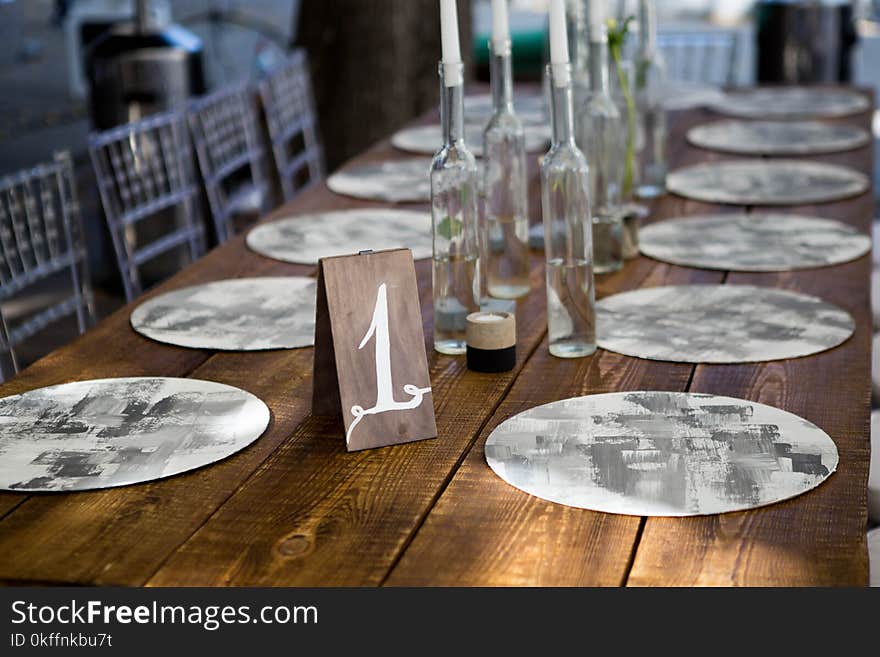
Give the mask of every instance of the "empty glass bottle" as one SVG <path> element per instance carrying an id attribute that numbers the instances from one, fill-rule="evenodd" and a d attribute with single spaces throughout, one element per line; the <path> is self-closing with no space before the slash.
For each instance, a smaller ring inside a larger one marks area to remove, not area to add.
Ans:
<path id="1" fill-rule="evenodd" d="M 550 80 L 552 115 L 552 144 L 541 165 L 542 204 L 545 242 L 547 302 L 549 349 L 552 355 L 565 358 L 585 357 L 596 350 L 595 316 L 595 297 L 592 252 L 592 226 L 589 197 L 589 171 L 585 157 L 575 144 L 573 129 L 570 65 L 550 64 L 547 72 Z"/>
<path id="2" fill-rule="evenodd" d="M 624 173 L 625 138 L 620 111 L 610 95 L 609 85 L 607 27 L 603 24 L 590 27 L 590 90 L 576 113 L 576 142 L 586 157 L 590 173 L 590 195 L 592 210 L 594 272 L 600 274 L 619 270 L 623 265 L 623 219 L 621 211 L 621 196 Z"/>
<path id="3" fill-rule="evenodd" d="M 653 198 L 665 194 L 667 168 L 666 155 L 667 129 L 667 118 L 660 93 L 665 76 L 665 68 L 657 44 L 657 23 L 655 0 L 639 0 L 639 14 L 638 45 L 635 57 L 635 91 L 643 143 L 639 153 L 639 171 L 636 195 L 641 198 Z"/>
<path id="4" fill-rule="evenodd" d="M 480 277 L 478 231 L 478 190 L 476 160 L 464 142 L 463 115 L 463 65 L 459 63 L 441 63 L 439 68 L 441 85 L 441 118 L 443 137 L 443 145 L 433 158 L 430 175 L 432 210 L 434 328 L 434 349 L 440 353 L 452 355 L 464 354 L 466 350 L 465 332 L 467 315 L 479 310 Z"/>
<path id="5" fill-rule="evenodd" d="M 491 44 L 491 83 L 493 102 L 493 113 L 484 132 L 484 171 L 485 221 L 482 243 L 484 247 L 481 257 L 485 259 L 484 268 L 487 278 L 486 286 L 489 296 L 502 299 L 512 299 L 524 296 L 530 291 L 529 265 L 527 177 L 525 139 L 522 123 L 514 113 L 510 45 L 509 39 L 505 45 Z"/>

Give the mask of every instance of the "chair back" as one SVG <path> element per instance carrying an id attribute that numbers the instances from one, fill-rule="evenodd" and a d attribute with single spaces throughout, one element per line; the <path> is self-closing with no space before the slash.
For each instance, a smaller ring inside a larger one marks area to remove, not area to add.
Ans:
<path id="1" fill-rule="evenodd" d="M 236 216 L 250 213 L 258 216 L 265 207 L 269 190 L 263 171 L 263 149 L 258 134 L 255 101 L 247 85 L 243 83 L 228 86 L 192 102 L 187 113 L 189 124 L 219 244 L 235 233 L 233 220 Z"/>
<path id="2" fill-rule="evenodd" d="M 141 268 L 147 263 L 181 248 L 187 250 L 190 262 L 196 259 L 205 252 L 204 228 L 200 206 L 200 188 L 195 179 L 191 146 L 186 130 L 184 114 L 179 111 L 169 111 L 89 136 L 89 148 L 105 215 L 122 278 L 126 296 L 129 302 L 143 292 Z"/>
<path id="3" fill-rule="evenodd" d="M 266 117 L 267 126 L 284 199 L 289 201 L 305 187 L 323 178 L 323 155 L 318 136 L 312 89 L 309 74 L 308 61 L 304 50 L 296 50 L 260 84 L 259 90 Z"/>
<path id="4" fill-rule="evenodd" d="M 0 382 L 19 369 L 16 348 L 55 321 L 72 314 L 76 315 L 79 333 L 84 332 L 94 321 L 94 304 L 80 214 L 70 153 L 57 153 L 53 161 L 0 179 Z M 70 292 L 50 295 L 50 305 L 28 315 L 15 325 L 8 303 L 30 287 L 69 269 L 71 284 Z"/>
<path id="5" fill-rule="evenodd" d="M 736 81 L 736 61 L 738 53 L 738 32 L 730 30 L 692 31 L 684 30 L 679 32 L 673 31 L 660 31 L 657 43 L 666 65 L 666 74 L 669 79 L 703 83 L 721 86 L 733 86 Z"/>

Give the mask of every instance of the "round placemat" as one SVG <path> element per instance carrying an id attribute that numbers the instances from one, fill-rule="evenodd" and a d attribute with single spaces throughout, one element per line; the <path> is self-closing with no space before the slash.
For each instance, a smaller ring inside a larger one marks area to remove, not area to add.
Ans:
<path id="1" fill-rule="evenodd" d="M 336 193 L 362 199 L 395 202 L 430 202 L 430 160 L 418 158 L 415 159 L 396 160 L 353 166 L 333 174 L 326 181 L 330 190 Z"/>
<path id="2" fill-rule="evenodd" d="M 416 260 L 432 257 L 431 217 L 430 213 L 389 209 L 355 209 L 294 216 L 259 225 L 247 235 L 246 242 L 249 248 L 262 255 L 286 262 L 317 265 L 319 258 L 357 253 L 369 249 L 376 251 L 397 248 L 409 248 Z"/>
<path id="3" fill-rule="evenodd" d="M 394 134 L 391 138 L 391 143 L 394 147 L 404 151 L 420 154 L 434 154 L 442 143 L 441 127 L 437 125 L 427 125 L 404 129 Z M 530 125 L 526 124 L 524 128 L 525 144 L 527 152 L 546 151 L 549 145 L 551 135 L 549 126 L 543 125 Z M 469 124 L 465 126 L 465 142 L 475 157 L 483 157 L 483 126 Z"/>
<path id="4" fill-rule="evenodd" d="M 519 93 L 514 95 L 513 101 L 514 105 L 514 111 L 524 124 L 549 124 L 549 117 L 543 95 L 532 93 Z M 484 127 L 493 114 L 492 94 L 475 94 L 464 97 L 464 122 Z"/>
<path id="5" fill-rule="evenodd" d="M 702 107 L 708 107 L 723 103 L 726 95 L 723 90 L 716 86 L 704 83 L 682 80 L 665 80 L 662 87 L 658 90 L 662 106 L 668 111 L 676 111 Z"/>
<path id="6" fill-rule="evenodd" d="M 204 466 L 227 457 L 255 441 L 269 425 L 270 413 L 265 403 L 250 393 L 228 385 L 196 379 L 136 377 L 81 381 L 42 388 L 0 399 L 0 489 L 20 491 L 70 491 L 106 488 L 155 480 Z"/>
<path id="7" fill-rule="evenodd" d="M 840 89 L 797 87 L 768 87 L 727 93 L 724 98 L 712 104 L 712 109 L 721 114 L 745 118 L 769 119 L 780 118 L 826 118 L 847 116 L 868 110 L 870 106 L 867 98 L 860 94 Z"/>
<path id="8" fill-rule="evenodd" d="M 607 297 L 597 303 L 597 335 L 599 347 L 633 357 L 655 360 L 695 363 L 737 363 L 769 361 L 810 355 L 835 347 L 850 337 L 854 330 L 854 321 L 848 313 L 815 297 L 777 289 L 740 285 L 682 285 L 640 289 Z"/>
<path id="9" fill-rule="evenodd" d="M 316 307 L 316 280 L 304 277 L 260 277 L 222 280 L 176 290 L 154 297 L 137 307 L 131 314 L 131 325 L 139 333 L 160 342 L 186 347 L 204 349 L 244 351 L 307 347 L 313 345 Z"/>
<path id="10" fill-rule="evenodd" d="M 746 205 L 799 205 L 835 201 L 859 195 L 868 190 L 870 184 L 867 176 L 846 167 L 809 161 L 793 160 L 762 160 L 758 159 L 700 164 L 680 169 L 669 174 L 667 181 L 667 190 L 681 196 L 705 202 Z"/>
<path id="11" fill-rule="evenodd" d="M 491 469 L 508 484 L 537 497 L 560 504 L 597 511 L 640 516 L 696 516 L 751 509 L 795 497 L 821 484 L 837 467 L 839 456 L 834 442 L 824 431 L 802 418 L 773 407 L 736 398 L 701 394 L 651 391 L 602 394 L 562 400 L 533 408 L 504 421 L 489 435 L 484 454 Z"/>
<path id="12" fill-rule="evenodd" d="M 870 143 L 870 135 L 858 126 L 813 122 L 755 121 L 726 120 L 697 126 L 688 130 L 687 137 L 692 144 L 705 149 L 744 155 L 802 155 L 834 153 L 858 148 Z"/>
<path id="13" fill-rule="evenodd" d="M 666 262 L 684 266 L 731 271 L 785 271 L 826 266 L 852 261 L 870 251 L 872 243 L 871 238 L 836 220 L 772 213 L 726 214 L 689 217 L 658 222 L 642 228 L 640 232 L 640 249 L 644 255 Z"/>

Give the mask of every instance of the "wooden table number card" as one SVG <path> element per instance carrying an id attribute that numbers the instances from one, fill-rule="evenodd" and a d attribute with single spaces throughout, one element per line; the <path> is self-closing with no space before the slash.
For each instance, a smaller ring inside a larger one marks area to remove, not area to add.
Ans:
<path id="1" fill-rule="evenodd" d="M 435 437 L 437 433 L 425 347 L 418 290 L 411 250 L 407 248 L 320 259 L 318 276 L 312 412 L 316 415 L 342 416 L 345 425 L 347 450 L 352 451 L 386 446 Z"/>

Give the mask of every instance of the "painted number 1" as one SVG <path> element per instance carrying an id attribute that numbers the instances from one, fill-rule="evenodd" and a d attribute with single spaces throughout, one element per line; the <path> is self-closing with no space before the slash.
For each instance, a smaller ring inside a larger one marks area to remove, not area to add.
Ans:
<path id="1" fill-rule="evenodd" d="M 379 286 L 371 323 L 358 348 L 362 350 L 371 339 L 375 337 L 375 359 L 377 398 L 374 406 L 365 410 L 361 405 L 352 405 L 351 412 L 354 418 L 349 426 L 346 436 L 347 443 L 349 443 L 352 432 L 364 416 L 388 412 L 414 409 L 421 405 L 424 395 L 431 393 L 431 387 L 419 388 L 412 384 L 403 384 L 402 391 L 411 397 L 408 401 L 401 402 L 395 401 L 391 367 L 391 347 L 388 316 L 387 285 L 383 283 Z"/>

